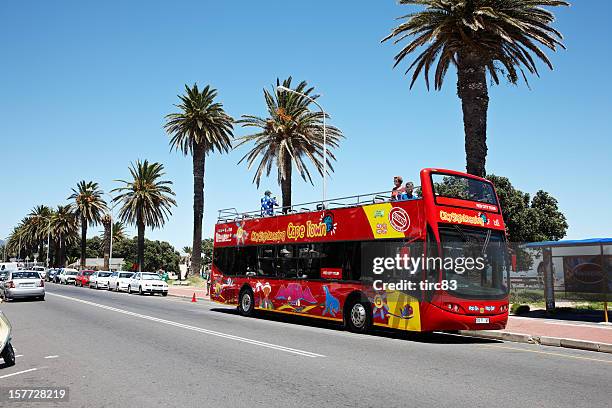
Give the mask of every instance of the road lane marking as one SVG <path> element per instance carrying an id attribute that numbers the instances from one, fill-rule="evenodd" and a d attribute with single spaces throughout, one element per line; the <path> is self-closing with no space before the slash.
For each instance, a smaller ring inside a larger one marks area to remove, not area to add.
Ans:
<path id="1" fill-rule="evenodd" d="M 9 374 L 2 376 L 0 376 L 0 379 L 2 379 L 10 377 L 17 375 L 26 373 L 35 371 L 39 370 L 36 368 L 32 368 L 30 369 L 21 371 Z"/>
<path id="2" fill-rule="evenodd" d="M 570 358 L 586 360 L 595 361 L 612 364 L 612 360 L 605 360 L 586 357 L 569 355 L 558 353 L 548 352 L 537 350 L 532 350 L 526 349 L 507 346 L 495 345 L 484 345 L 484 347 L 500 348 L 505 349 L 518 351 L 535 353 Z"/>
<path id="3" fill-rule="evenodd" d="M 16 358 L 20 357 L 24 357 L 22 356 L 24 355 L 20 354 L 15 356 Z"/>
<path id="4" fill-rule="evenodd" d="M 48 295 L 78 302 L 103 309 L 108 310 L 127 315 L 168 325 L 215 336 L 237 341 L 285 352 L 313 358 L 322 357 L 326 357 L 323 355 L 307 351 L 264 342 L 206 329 L 201 328 L 163 319 L 158 318 L 100 304 L 73 297 L 47 292 Z"/>
<path id="5" fill-rule="evenodd" d="M 52 359 L 60 357 L 57 355 L 51 355 L 49 356 L 45 356 L 44 359 Z"/>

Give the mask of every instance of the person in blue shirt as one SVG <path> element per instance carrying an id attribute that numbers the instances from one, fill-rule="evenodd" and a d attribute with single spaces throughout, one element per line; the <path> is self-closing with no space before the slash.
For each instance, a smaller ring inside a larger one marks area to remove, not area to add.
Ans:
<path id="1" fill-rule="evenodd" d="M 264 216 L 272 216 L 274 213 L 274 206 L 278 206 L 279 204 L 277 202 L 275 197 L 271 197 L 271 191 L 267 190 L 264 195 L 264 196 L 261 200 L 261 215 Z"/>
<path id="2" fill-rule="evenodd" d="M 416 199 L 419 197 L 414 193 L 413 192 L 414 188 L 414 184 L 411 182 L 407 182 L 404 190 L 399 196 L 398 200 L 409 200 Z"/>

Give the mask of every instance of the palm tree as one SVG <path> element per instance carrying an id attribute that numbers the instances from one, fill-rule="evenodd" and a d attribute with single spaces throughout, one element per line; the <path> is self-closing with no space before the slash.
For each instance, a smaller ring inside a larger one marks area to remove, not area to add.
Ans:
<path id="1" fill-rule="evenodd" d="M 206 156 L 212 152 L 227 153 L 231 148 L 231 138 L 233 138 L 233 118 L 225 112 L 221 103 L 215 101 L 218 92 L 208 85 L 200 91 L 196 83 L 190 88 L 185 84 L 185 95 L 179 95 L 180 103 L 176 106 L 181 112 L 166 115 L 165 129 L 170 136 L 170 144 L 173 149 L 179 150 L 185 155 L 191 154 L 193 163 L 194 191 L 193 212 L 194 210 L 193 245 L 194 250 L 192 260 L 194 271 L 199 272 L 201 263 L 201 255 L 202 227 L 204 204 L 204 181 Z"/>
<path id="2" fill-rule="evenodd" d="M 281 84 L 278 78 L 272 91 L 263 90 L 269 116 L 264 118 L 252 115 L 242 115 L 242 119 L 238 121 L 244 127 L 253 127 L 258 129 L 256 133 L 242 137 L 237 147 L 253 141 L 255 145 L 239 162 L 246 160 L 249 170 L 259 158 L 259 162 L 253 180 L 259 188 L 262 175 L 269 176 L 274 164 L 278 171 L 278 182 L 281 187 L 283 211 L 288 211 L 291 205 L 293 165 L 297 169 L 303 179 L 312 182 L 311 175 L 304 159 L 309 159 L 319 173 L 323 176 L 323 112 L 308 110 L 311 102 L 308 98 L 291 92 L 284 92 L 277 89 Z M 328 150 L 327 169 L 333 171 L 330 159 L 335 160 L 334 154 L 329 151 L 330 147 L 337 149 L 342 133 L 337 127 L 327 125 L 326 129 Z M 308 87 L 307 82 L 301 81 L 294 90 L 316 100 L 320 95 L 313 94 L 314 88 Z M 290 77 L 281 82 L 284 87 L 291 89 L 292 78 Z"/>
<path id="3" fill-rule="evenodd" d="M 102 216 L 101 220 L 104 230 L 101 237 L 103 242 L 104 254 L 104 270 L 110 270 L 110 264 L 109 264 L 111 252 L 111 242 L 116 242 L 120 240 L 125 238 L 125 227 L 123 223 L 119 221 L 112 222 L 112 215 L 108 213 Z M 111 238 L 111 232 L 112 234 L 112 241 Z"/>
<path id="4" fill-rule="evenodd" d="M 28 215 L 28 219 L 27 228 L 32 240 L 38 244 L 38 252 L 40 258 L 44 251 L 44 247 L 48 232 L 49 232 L 49 227 L 52 211 L 48 206 L 40 205 L 33 208 L 32 210 Z"/>
<path id="5" fill-rule="evenodd" d="M 103 269 L 107 271 L 110 270 L 110 266 L 109 261 L 110 261 L 111 239 L 111 227 L 113 222 L 111 214 L 107 213 L 102 216 L 101 221 L 104 229 L 103 238 L 103 252 L 104 262 Z"/>
<path id="6" fill-rule="evenodd" d="M 51 232 L 55 245 L 54 256 L 55 254 L 55 261 L 54 263 L 57 267 L 65 265 L 66 246 L 75 242 L 78 238 L 79 217 L 73 210 L 72 205 L 60 205 L 51 215 L 51 222 L 50 224 Z"/>
<path id="7" fill-rule="evenodd" d="M 25 254 L 24 248 L 28 247 L 33 241 L 32 237 L 28 229 L 29 219 L 26 217 L 21 220 L 13 229 L 7 240 L 7 249 L 11 254 L 15 254 L 19 260 L 22 258 L 21 254 Z"/>
<path id="8" fill-rule="evenodd" d="M 112 200 L 121 205 L 118 216 L 123 223 L 136 224 L 138 233 L 138 263 L 140 272 L 144 264 L 144 251 L 145 227 L 156 228 L 163 226 L 171 214 L 170 208 L 176 205 L 176 201 L 172 198 L 175 194 L 170 187 L 173 182 L 159 179 L 164 175 L 164 166 L 158 162 L 150 163 L 146 159 L 143 163 L 139 160 L 129 168 L 132 177 L 131 181 L 116 180 L 124 185 L 111 191 L 119 194 Z"/>
<path id="9" fill-rule="evenodd" d="M 411 89 L 421 72 L 429 90 L 429 71 L 435 65 L 434 84 L 435 90 L 440 90 L 450 64 L 457 68 L 457 93 L 462 103 L 467 169 L 468 173 L 484 177 L 487 151 L 486 138 L 487 113 L 489 100 L 487 84 L 487 72 L 495 84 L 499 84 L 501 76 L 505 76 L 510 83 L 515 84 L 519 81 L 519 75 L 528 83 L 525 71 L 539 76 L 536 59 L 541 61 L 552 70 L 553 66 L 548 58 L 540 48 L 538 43 L 556 52 L 557 46 L 563 47 L 561 33 L 550 26 L 555 16 L 541 6 L 568 6 L 567 1 L 558 0 L 399 0 L 399 4 L 426 6 L 425 10 L 400 17 L 406 20 L 395 28 L 382 42 L 394 38 L 394 44 L 412 36 L 411 40 L 395 57 L 395 67 L 408 55 L 425 46 L 424 50 L 416 57 L 405 73 L 412 71 Z"/>
<path id="10" fill-rule="evenodd" d="M 68 197 L 69 200 L 74 200 L 76 213 L 80 219 L 81 229 L 81 250 L 80 265 L 81 269 L 85 269 L 86 257 L 86 245 L 88 224 L 94 226 L 100 222 L 103 212 L 107 210 L 106 202 L 102 197 L 103 191 L 99 189 L 98 183 L 92 182 L 86 182 L 83 180 L 78 183 L 76 187 L 72 189 L 73 194 Z"/>

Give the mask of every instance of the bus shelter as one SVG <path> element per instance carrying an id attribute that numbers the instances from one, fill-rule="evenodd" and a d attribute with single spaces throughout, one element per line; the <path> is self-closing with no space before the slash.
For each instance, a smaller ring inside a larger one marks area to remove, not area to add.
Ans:
<path id="1" fill-rule="evenodd" d="M 525 244 L 524 248 L 538 255 L 533 264 L 537 278 L 543 285 L 546 308 L 549 312 L 555 310 L 555 297 L 559 295 L 566 299 L 570 298 L 575 299 L 603 302 L 605 321 L 608 322 L 607 303 L 611 298 L 610 294 L 612 287 L 612 238 L 592 238 L 594 239 L 551 241 L 537 242 Z"/>

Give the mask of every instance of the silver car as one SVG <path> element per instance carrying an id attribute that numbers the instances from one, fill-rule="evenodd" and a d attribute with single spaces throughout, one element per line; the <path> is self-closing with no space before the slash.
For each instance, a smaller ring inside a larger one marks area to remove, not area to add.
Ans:
<path id="1" fill-rule="evenodd" d="M 36 298 L 40 300 L 44 300 L 45 294 L 44 280 L 41 277 L 39 272 L 35 271 L 25 271 L 10 271 L 4 278 L 1 289 L 3 298 L 8 301 L 9 300 L 19 298 Z"/>

